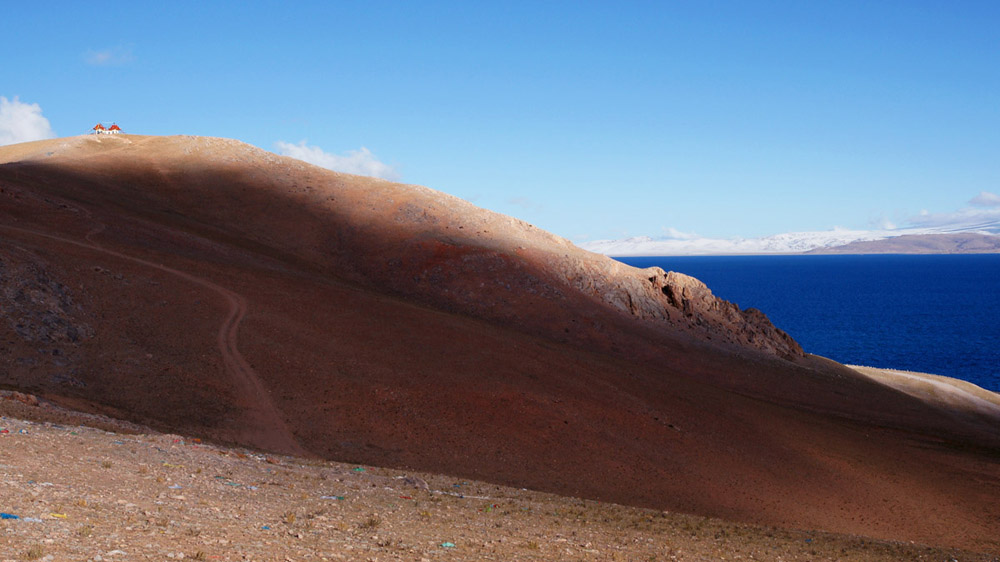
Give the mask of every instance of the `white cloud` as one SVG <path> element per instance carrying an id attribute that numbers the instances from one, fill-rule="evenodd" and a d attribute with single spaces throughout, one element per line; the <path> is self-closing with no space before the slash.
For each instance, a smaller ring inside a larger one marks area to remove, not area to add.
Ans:
<path id="1" fill-rule="evenodd" d="M 131 47 L 120 46 L 99 50 L 90 50 L 85 53 L 84 57 L 85 63 L 95 66 L 115 66 L 127 64 L 135 60 Z"/>
<path id="2" fill-rule="evenodd" d="M 317 146 L 307 146 L 305 139 L 297 144 L 280 141 L 275 143 L 279 154 L 292 157 L 306 162 L 332 170 L 345 173 L 375 177 L 395 181 L 399 180 L 400 176 L 395 168 L 378 160 L 368 148 L 362 147 L 358 150 L 352 150 L 343 155 L 327 153 Z"/>
<path id="3" fill-rule="evenodd" d="M 953 212 L 933 213 L 926 210 L 921 210 L 918 216 L 911 218 L 909 222 L 915 226 L 923 228 L 931 228 L 943 232 L 971 231 L 1000 233 L 1000 196 L 990 192 L 983 191 L 969 201 L 970 205 Z"/>
<path id="4" fill-rule="evenodd" d="M 698 234 L 692 233 L 684 232 L 672 227 L 662 227 L 666 239 L 675 240 L 690 240 L 699 238 Z"/>
<path id="5" fill-rule="evenodd" d="M 0 146 L 56 137 L 49 122 L 42 114 L 42 110 L 38 104 L 30 104 L 21 102 L 16 95 L 11 101 L 0 95 Z"/>
<path id="6" fill-rule="evenodd" d="M 978 231 L 983 232 L 993 232 L 1000 233 L 1000 206 L 984 209 L 966 208 L 950 213 L 922 213 L 909 221 L 915 226 L 925 228 L 932 228 L 942 232 Z"/>
<path id="7" fill-rule="evenodd" d="M 969 204 L 979 207 L 1000 207 L 1000 195 L 990 192 L 982 191 L 977 196 L 970 200 Z"/>

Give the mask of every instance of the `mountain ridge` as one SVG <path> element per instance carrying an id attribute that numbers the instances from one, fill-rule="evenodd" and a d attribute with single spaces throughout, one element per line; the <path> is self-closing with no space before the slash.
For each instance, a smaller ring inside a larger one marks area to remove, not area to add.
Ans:
<path id="1" fill-rule="evenodd" d="M 1000 253 L 1000 236 L 992 234 L 984 234 L 975 232 L 961 233 L 911 235 L 902 235 L 879 240 L 853 242 L 846 245 L 810 250 L 808 254 L 971 254 Z"/>
<path id="2" fill-rule="evenodd" d="M 616 257 L 710 255 L 749 255 L 831 253 L 887 253 L 883 248 L 895 248 L 889 253 L 1000 253 L 1000 223 L 985 223 L 963 228 L 918 228 L 866 231 L 839 229 L 828 231 L 786 233 L 758 238 L 713 239 L 695 237 L 680 239 L 672 238 L 660 239 L 644 236 L 613 240 L 601 240 L 582 243 L 582 247 L 594 252 Z M 975 248 L 964 248 L 962 244 L 946 244 L 948 240 L 959 241 L 978 238 Z"/>

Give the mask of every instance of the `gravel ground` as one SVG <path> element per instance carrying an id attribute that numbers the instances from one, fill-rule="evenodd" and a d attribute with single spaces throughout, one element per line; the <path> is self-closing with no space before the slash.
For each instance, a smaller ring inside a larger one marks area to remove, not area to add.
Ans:
<path id="1" fill-rule="evenodd" d="M 0 401 L 0 502 L 0 562 L 28 560 L 58 561 L 201 560 L 242 561 L 397 560 L 424 561 L 457 560 L 998 560 L 995 556 L 831 534 L 769 528 L 559 496 L 436 475 L 265 454 L 152 431 L 110 419 L 59 410 L 22 395 Z"/>

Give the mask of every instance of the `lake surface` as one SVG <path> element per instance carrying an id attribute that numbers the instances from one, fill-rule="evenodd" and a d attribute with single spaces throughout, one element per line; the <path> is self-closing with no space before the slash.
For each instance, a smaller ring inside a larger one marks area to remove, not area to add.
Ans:
<path id="1" fill-rule="evenodd" d="M 694 276 L 707 284 L 713 293 L 744 308 L 759 308 L 778 326 L 799 342 L 807 352 L 830 358 L 842 363 L 933 373 L 965 380 L 1000 393 L 1000 254 L 983 255 L 843 255 L 639 257 L 615 258 L 635 267 L 656 266 Z"/>

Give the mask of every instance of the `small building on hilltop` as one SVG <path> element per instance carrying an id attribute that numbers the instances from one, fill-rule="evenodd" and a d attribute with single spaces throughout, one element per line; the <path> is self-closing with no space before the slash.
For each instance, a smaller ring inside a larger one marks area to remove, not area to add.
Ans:
<path id="1" fill-rule="evenodd" d="M 106 128 L 99 122 L 92 130 L 92 134 L 118 134 L 122 133 L 122 130 L 117 124 L 113 123 L 110 127 Z"/>

